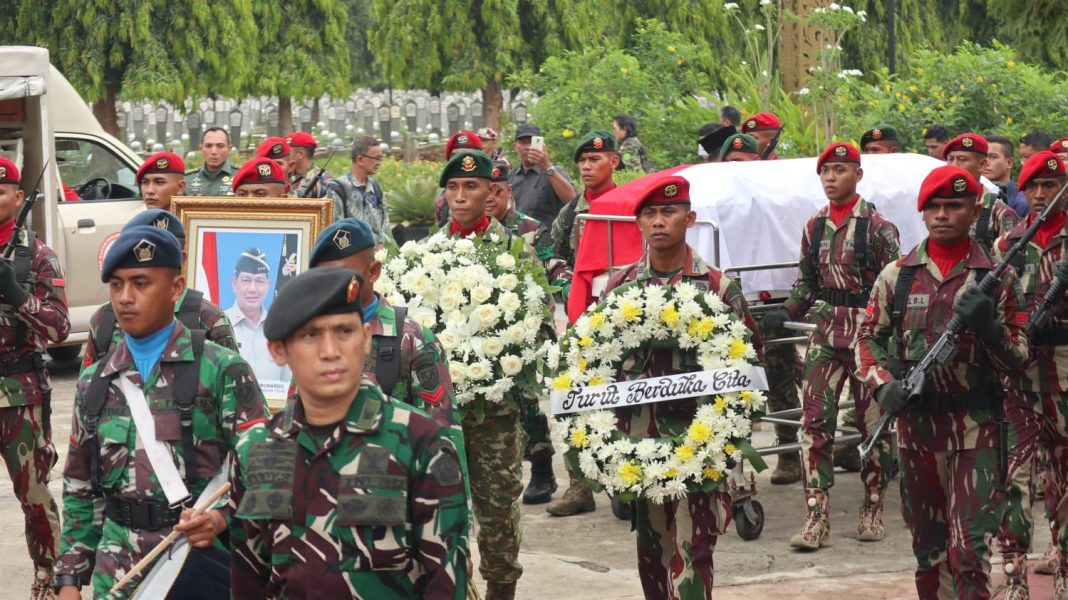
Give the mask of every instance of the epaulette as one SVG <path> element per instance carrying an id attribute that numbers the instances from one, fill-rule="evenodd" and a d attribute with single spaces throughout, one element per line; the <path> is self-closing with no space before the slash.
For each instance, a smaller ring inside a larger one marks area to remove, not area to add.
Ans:
<path id="1" fill-rule="evenodd" d="M 186 175 L 195 173 L 201 169 L 197 167 L 195 168 L 191 168 L 186 170 L 185 173 Z"/>

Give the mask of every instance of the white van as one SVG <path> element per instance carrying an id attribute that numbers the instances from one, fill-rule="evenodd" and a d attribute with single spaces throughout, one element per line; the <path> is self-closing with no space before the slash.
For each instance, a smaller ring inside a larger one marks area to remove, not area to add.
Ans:
<path id="1" fill-rule="evenodd" d="M 47 170 L 38 188 L 41 195 L 33 209 L 29 225 L 43 242 L 55 250 L 64 268 L 71 323 L 71 334 L 62 346 L 49 350 L 55 358 L 74 358 L 87 338 L 89 319 L 98 306 L 108 298 L 106 285 L 100 281 L 99 270 L 104 241 L 144 206 L 134 177 L 142 159 L 122 142 L 105 132 L 88 106 L 67 80 L 50 63 L 48 50 L 39 47 L 0 46 L 0 154 L 14 161 L 22 173 L 22 188 L 29 195 L 47 163 Z M 81 199 L 65 200 L 63 184 L 75 191 Z"/>

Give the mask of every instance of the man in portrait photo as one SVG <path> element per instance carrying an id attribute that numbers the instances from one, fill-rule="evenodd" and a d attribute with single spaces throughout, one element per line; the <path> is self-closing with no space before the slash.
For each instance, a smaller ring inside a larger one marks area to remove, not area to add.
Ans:
<path id="1" fill-rule="evenodd" d="M 264 303 L 271 293 L 270 269 L 267 255 L 259 248 L 251 247 L 241 253 L 234 267 L 234 273 L 231 283 L 235 301 L 225 312 L 233 326 L 238 343 L 241 356 L 252 366 L 255 376 L 260 382 L 275 381 L 284 381 L 288 383 L 291 377 L 288 367 L 276 365 L 272 360 L 267 348 L 267 341 L 264 335 L 263 324 L 267 314 Z"/>

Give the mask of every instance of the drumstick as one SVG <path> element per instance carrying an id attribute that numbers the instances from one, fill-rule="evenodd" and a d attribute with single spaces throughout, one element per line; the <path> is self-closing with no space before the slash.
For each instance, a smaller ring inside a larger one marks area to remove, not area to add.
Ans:
<path id="1" fill-rule="evenodd" d="M 110 592 L 114 593 L 122 588 L 135 576 L 149 565 L 182 534 L 178 531 L 172 530 L 165 538 L 137 563 L 132 567 L 130 571 L 111 588 Z M 217 502 L 230 488 L 230 483 L 226 482 L 217 490 L 201 505 L 195 508 L 190 518 L 196 517 L 202 514 Z"/>

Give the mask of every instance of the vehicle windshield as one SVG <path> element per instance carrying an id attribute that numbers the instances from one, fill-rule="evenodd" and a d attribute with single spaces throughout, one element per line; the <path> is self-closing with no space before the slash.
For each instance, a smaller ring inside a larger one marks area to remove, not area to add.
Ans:
<path id="1" fill-rule="evenodd" d="M 127 199 L 139 196 L 135 182 L 135 171 L 107 148 L 92 141 L 76 139 L 63 139 L 57 138 L 55 144 L 61 179 L 64 184 L 77 191 L 81 198 L 86 200 L 103 199 Z"/>

